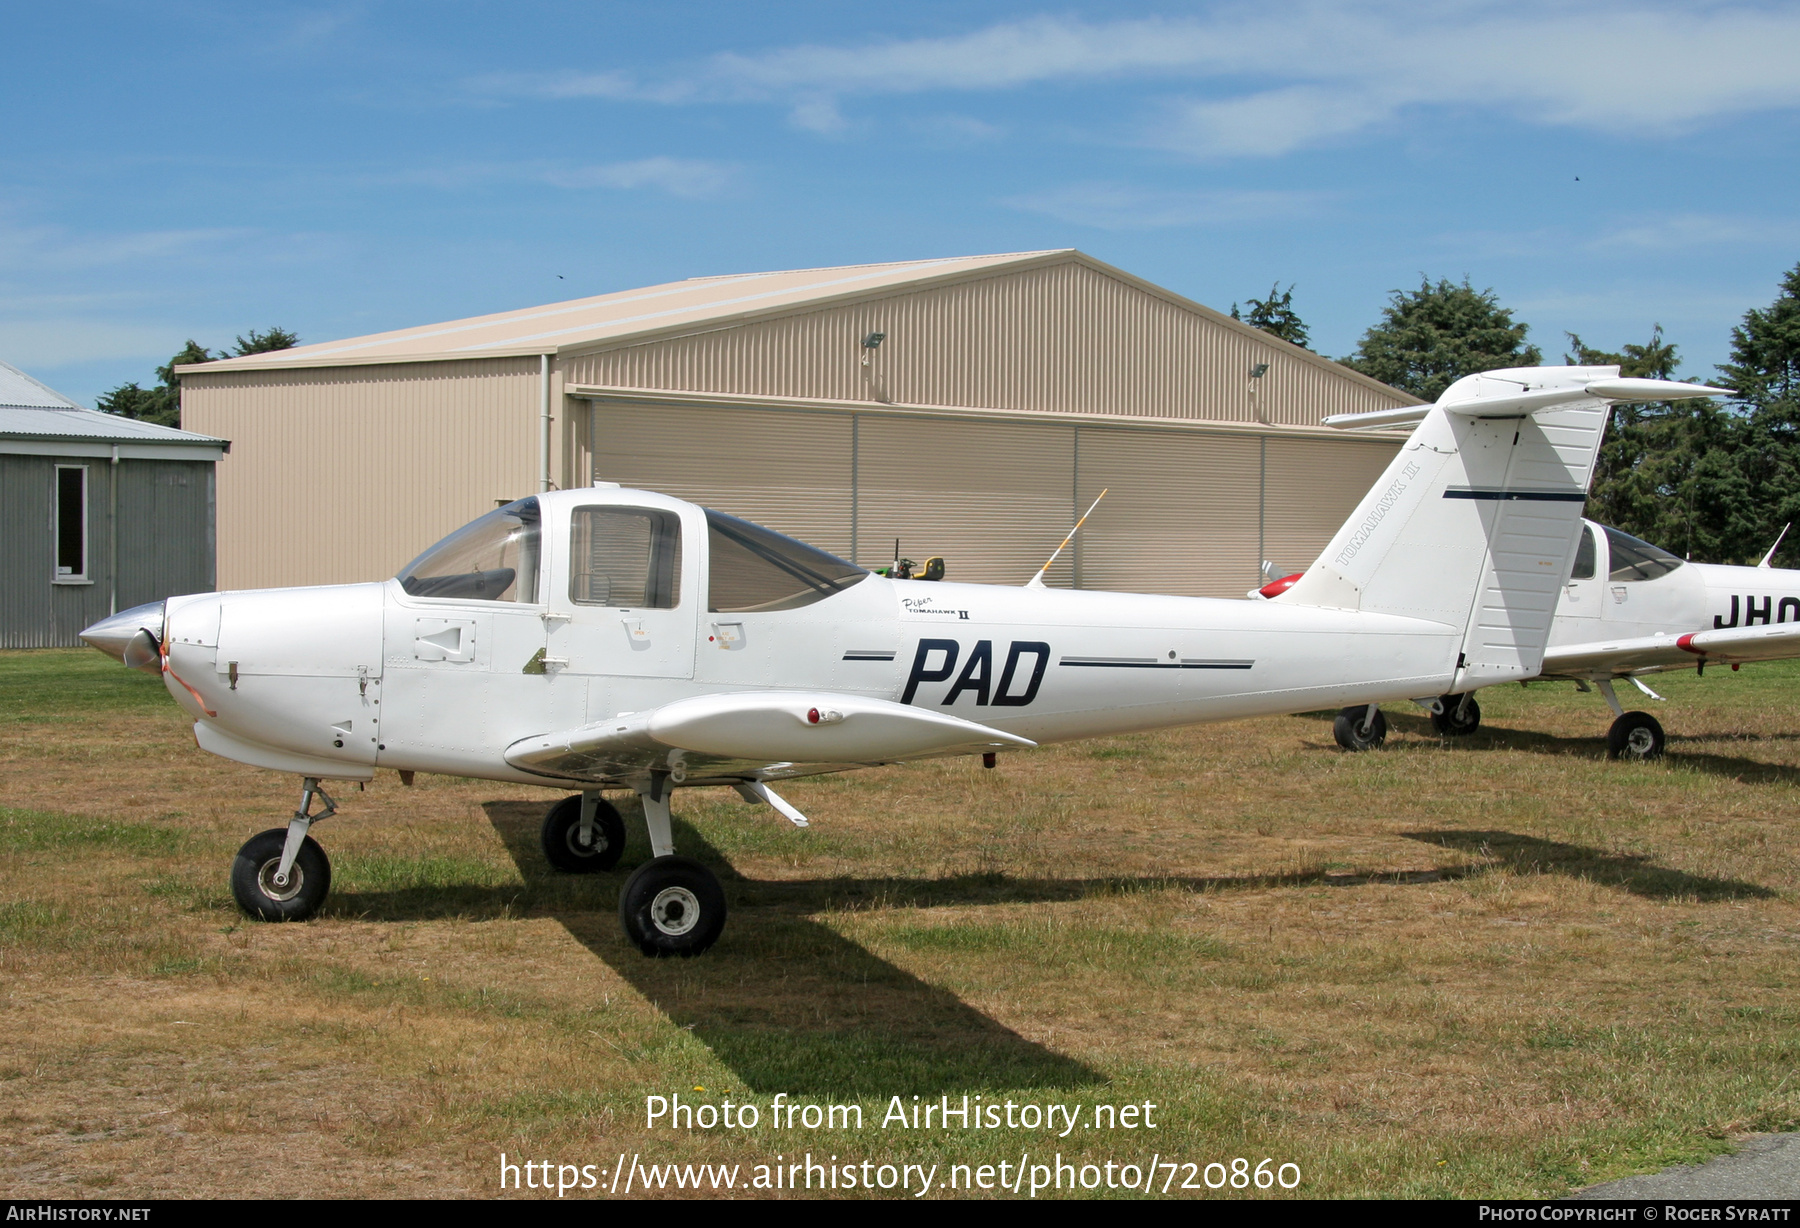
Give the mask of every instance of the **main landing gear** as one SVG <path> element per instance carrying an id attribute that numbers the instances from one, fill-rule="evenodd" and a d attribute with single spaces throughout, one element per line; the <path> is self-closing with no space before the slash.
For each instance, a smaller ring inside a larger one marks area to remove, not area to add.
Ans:
<path id="1" fill-rule="evenodd" d="M 649 957 L 696 956 L 712 946 L 722 933 L 728 912 L 724 892 L 716 876 L 700 862 L 675 855 L 670 812 L 670 772 L 658 771 L 639 786 L 653 857 L 630 874 L 620 893 L 619 915 L 628 938 Z M 317 913 L 330 890 L 331 866 L 322 847 L 309 835 L 309 826 L 338 812 L 334 802 L 317 778 L 305 777 L 300 805 L 286 828 L 269 829 L 248 840 L 239 851 L 230 873 L 235 902 L 250 916 L 267 921 L 301 921 Z M 597 873 L 615 868 L 627 844 L 625 827 L 618 810 L 593 789 L 558 801 L 546 814 L 541 833 L 543 852 L 553 868 L 570 873 Z M 801 828 L 807 825 L 804 815 L 761 783 L 752 781 L 738 786 L 744 800 L 769 804 Z"/>
<path id="2" fill-rule="evenodd" d="M 1659 722 L 1650 714 L 1640 711 L 1625 712 L 1616 696 L 1610 679 L 1596 679 L 1595 684 L 1615 714 L 1615 719 L 1607 734 L 1608 758 L 1613 760 L 1652 761 L 1661 758 L 1665 751 L 1666 736 Z"/>
<path id="3" fill-rule="evenodd" d="M 1387 731 L 1387 721 L 1377 704 L 1366 704 L 1344 708 L 1334 720 L 1333 730 L 1335 740 L 1344 750 L 1358 752 L 1377 748 L 1384 742 Z"/>
<path id="4" fill-rule="evenodd" d="M 697 861 L 675 855 L 671 827 L 668 772 L 656 772 L 639 791 L 654 857 L 636 869 L 626 881 L 620 893 L 619 914 L 627 936 L 647 957 L 696 956 L 718 941 L 728 913 L 723 889 L 711 871 Z M 611 870 L 619 861 L 625 846 L 625 828 L 618 811 L 594 789 L 552 805 L 543 823 L 542 842 L 547 859 L 559 870 L 576 874 Z"/>
<path id="5" fill-rule="evenodd" d="M 1481 715 L 1480 707 L 1471 692 L 1462 694 L 1448 694 L 1441 697 L 1431 711 L 1430 720 L 1435 730 L 1443 737 L 1461 737 L 1474 733 L 1480 725 Z"/>

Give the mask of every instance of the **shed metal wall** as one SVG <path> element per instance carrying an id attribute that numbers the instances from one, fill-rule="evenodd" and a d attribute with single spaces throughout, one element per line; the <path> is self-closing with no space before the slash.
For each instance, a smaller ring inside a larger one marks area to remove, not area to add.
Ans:
<path id="1" fill-rule="evenodd" d="M 116 468 L 99 458 L 0 454 L 0 571 L 8 578 L 0 588 L 0 649 L 79 646 L 79 632 L 113 611 L 110 487 Z M 118 463 L 118 609 L 212 587 L 211 462 L 126 459 Z M 54 583 L 55 469 L 61 464 L 87 467 L 88 583 Z"/>
<path id="2" fill-rule="evenodd" d="M 1097 426 L 866 412 L 600 403 L 595 403 L 596 478 L 671 493 L 769 526 L 873 567 L 891 559 L 894 540 L 914 560 L 942 554 L 951 580 L 1020 585 L 1043 563 L 1074 519 L 1106 488 L 1108 497 L 1046 578 L 1050 586 L 1235 598 L 1260 584 L 1260 560 L 1271 557 L 1299 569 L 1313 560 L 1393 456 L 1398 440 L 1350 437 L 1318 440 L 1168 426 Z"/>
<path id="3" fill-rule="evenodd" d="M 233 440 L 233 448 L 218 466 L 218 583 L 226 589 L 337 583 L 386 578 L 433 542 L 496 504 L 537 491 L 539 364 L 535 356 L 461 361 L 186 374 L 181 382 L 183 427 Z"/>
<path id="4" fill-rule="evenodd" d="M 901 404 L 1226 421 L 1316 425 L 1324 415 L 1394 407 L 1411 401 L 1347 370 L 1270 340 L 1210 313 L 1169 301 L 1074 260 L 770 320 L 564 357 L 560 361 L 568 384 Z M 863 338 L 879 330 L 887 337 L 874 351 L 862 347 Z M 1267 362 L 1270 370 L 1258 381 L 1248 378 L 1253 365 Z"/>

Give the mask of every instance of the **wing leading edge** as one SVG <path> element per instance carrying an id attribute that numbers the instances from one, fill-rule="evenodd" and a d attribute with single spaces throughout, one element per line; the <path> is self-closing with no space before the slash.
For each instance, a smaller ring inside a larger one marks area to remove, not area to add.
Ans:
<path id="1" fill-rule="evenodd" d="M 1748 628 L 1733 628 L 1576 644 L 1546 650 L 1542 676 L 1589 679 L 1652 670 L 1680 669 L 1706 660 L 1730 663 L 1770 660 L 1800 656 L 1800 622 Z"/>

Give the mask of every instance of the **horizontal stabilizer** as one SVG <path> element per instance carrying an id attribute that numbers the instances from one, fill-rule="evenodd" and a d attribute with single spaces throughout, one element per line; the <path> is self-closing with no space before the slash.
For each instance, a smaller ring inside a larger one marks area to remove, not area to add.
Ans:
<path id="1" fill-rule="evenodd" d="M 1800 657 L 1800 622 L 1765 626 L 1718 629 L 1678 635 L 1667 634 L 1610 641 L 1590 642 L 1547 649 L 1542 672 L 1547 676 L 1589 679 L 1645 670 L 1679 669 L 1703 661 L 1734 663 Z"/>
<path id="2" fill-rule="evenodd" d="M 824 691 L 718 693 L 680 700 L 646 713 L 633 713 L 566 731 L 521 739 L 505 751 L 506 762 L 522 770 L 585 779 L 609 778 L 679 764 L 686 773 L 696 775 L 743 775 L 774 765 L 887 762 L 936 755 L 1033 747 L 1030 740 L 954 716 L 878 699 Z"/>
<path id="3" fill-rule="evenodd" d="M 1674 400 L 1730 395 L 1731 390 L 1665 380 L 1618 377 L 1617 367 L 1547 367 L 1506 369 L 1462 378 L 1447 388 L 1436 404 L 1449 414 L 1471 417 L 1521 417 L 1535 412 L 1592 399 L 1605 402 Z M 1339 429 L 1367 429 L 1421 422 L 1432 407 L 1420 405 L 1324 417 L 1322 424 Z"/>

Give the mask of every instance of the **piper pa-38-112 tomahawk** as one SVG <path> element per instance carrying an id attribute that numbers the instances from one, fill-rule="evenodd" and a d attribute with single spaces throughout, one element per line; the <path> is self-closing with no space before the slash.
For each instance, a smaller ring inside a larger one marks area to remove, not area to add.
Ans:
<path id="1" fill-rule="evenodd" d="M 1713 394 L 1712 389 L 1633 379 L 1596 367 L 1497 372 L 1455 383 L 1430 411 L 1315 564 L 1276 600 L 1255 602 L 889 579 L 746 521 L 658 494 L 603 485 L 518 499 L 451 534 L 386 582 L 175 597 L 116 615 L 82 633 L 90 643 L 154 675 L 192 716 L 199 747 L 242 763 L 302 776 L 301 805 L 287 825 L 250 838 L 232 865 L 233 895 L 248 914 L 271 920 L 307 918 L 327 897 L 330 864 L 308 827 L 336 810 L 322 780 L 368 780 L 381 767 L 581 790 L 550 807 L 542 831 L 545 857 L 566 872 L 610 871 L 625 847 L 623 821 L 602 790 L 636 791 L 654 855 L 623 884 L 619 912 L 628 937 L 648 955 L 694 955 L 715 943 L 725 922 L 726 898 L 711 871 L 674 851 L 670 806 L 674 789 L 723 785 L 803 826 L 806 818 L 773 788 L 786 779 L 928 757 L 1011 751 L 1044 743 L 1203 722 L 1433 696 L 1540 675 L 1557 599 L 1575 559 L 1581 507 L 1611 402 Z"/>
<path id="2" fill-rule="evenodd" d="M 1597 688 L 1616 717 L 1607 734 L 1609 757 L 1641 760 L 1661 757 L 1667 739 L 1660 723 L 1646 711 L 1624 711 L 1612 683 L 1627 679 L 1653 699 L 1662 700 L 1639 676 L 1692 668 L 1703 674 L 1708 663 L 1730 665 L 1800 656 L 1800 571 L 1770 567 L 1779 539 L 1756 567 L 1691 564 L 1669 552 L 1609 526 L 1583 520 L 1570 570 L 1560 593 L 1538 679 L 1572 681 L 1583 691 Z M 1446 737 L 1474 733 L 1482 717 L 1472 689 L 1412 701 L 1429 710 L 1434 728 Z M 1360 705 L 1341 712 L 1335 724 L 1336 741 L 1348 750 L 1370 750 L 1385 740 L 1386 722 L 1374 705 Z M 1367 425 L 1390 425 L 1425 415 L 1425 407 L 1325 418 L 1326 424 L 1352 429 Z M 1295 585 L 1305 572 L 1277 579 L 1248 596 L 1276 599 Z M 1531 371 L 1491 372 L 1475 380 L 1507 385 Z"/>

